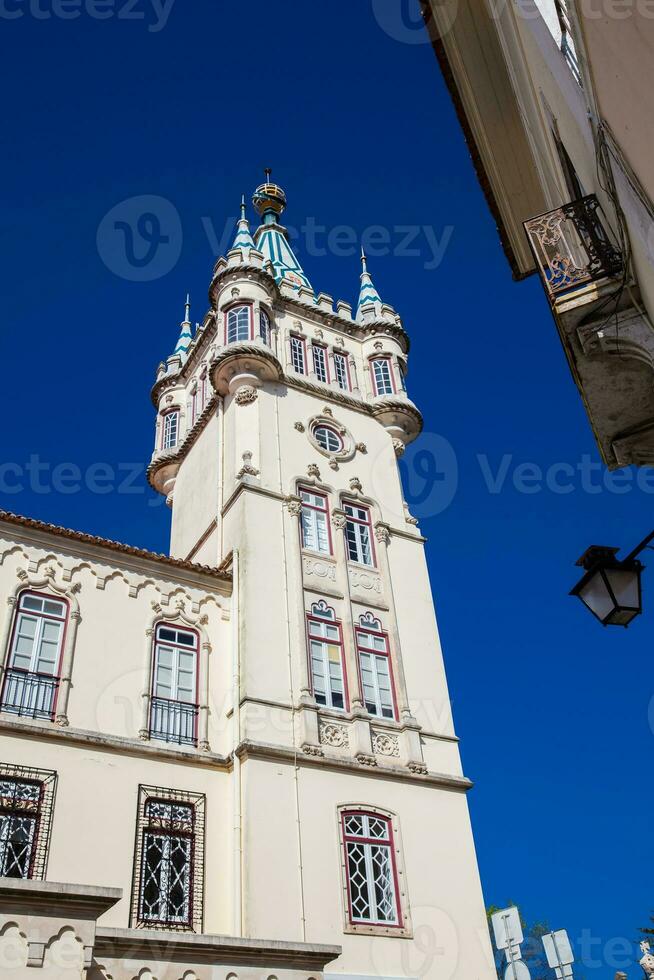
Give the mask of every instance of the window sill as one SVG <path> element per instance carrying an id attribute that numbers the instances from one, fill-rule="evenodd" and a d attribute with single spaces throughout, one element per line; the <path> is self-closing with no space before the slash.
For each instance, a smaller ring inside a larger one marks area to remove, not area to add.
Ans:
<path id="1" fill-rule="evenodd" d="M 382 937 L 413 939 L 413 930 L 405 925 L 401 927 L 397 926 L 371 925 L 363 923 L 352 923 L 348 921 L 345 925 L 343 930 L 345 934 L 368 935 Z"/>

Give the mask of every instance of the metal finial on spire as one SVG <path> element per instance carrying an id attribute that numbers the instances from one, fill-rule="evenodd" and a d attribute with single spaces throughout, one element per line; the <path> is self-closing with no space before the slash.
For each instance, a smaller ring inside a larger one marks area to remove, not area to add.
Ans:
<path id="1" fill-rule="evenodd" d="M 190 294 L 187 293 L 186 297 L 185 306 L 185 312 L 184 323 L 190 323 Z"/>
<path id="2" fill-rule="evenodd" d="M 367 258 L 362 244 L 361 253 L 362 268 L 364 273 L 368 272 L 367 267 Z"/>
<path id="3" fill-rule="evenodd" d="M 241 202 L 240 208 L 241 206 L 241 220 L 245 219 L 246 217 L 246 209 L 245 196 L 243 193 L 242 197 Z"/>
<path id="4" fill-rule="evenodd" d="M 272 170 L 272 168 L 266 168 L 265 167 L 264 172 L 266 178 L 266 182 L 269 183 L 271 182 Z"/>

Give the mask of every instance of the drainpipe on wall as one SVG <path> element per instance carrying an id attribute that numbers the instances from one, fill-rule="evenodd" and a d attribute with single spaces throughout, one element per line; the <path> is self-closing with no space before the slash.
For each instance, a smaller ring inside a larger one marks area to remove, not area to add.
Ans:
<path id="1" fill-rule="evenodd" d="M 237 750 L 241 739 L 240 710 L 241 691 L 240 678 L 240 614 L 239 551 L 234 549 L 232 559 L 233 590 L 232 595 L 232 639 L 233 653 L 232 698 L 233 764 L 233 936 L 243 937 L 243 889 L 242 884 L 243 862 L 242 827 L 242 796 L 241 763 Z"/>

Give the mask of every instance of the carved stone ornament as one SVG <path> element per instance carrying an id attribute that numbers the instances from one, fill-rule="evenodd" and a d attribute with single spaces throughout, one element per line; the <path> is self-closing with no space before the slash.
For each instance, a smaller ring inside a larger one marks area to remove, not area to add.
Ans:
<path id="1" fill-rule="evenodd" d="M 236 475 L 236 479 L 240 479 L 244 476 L 257 476 L 261 473 L 257 468 L 252 465 L 252 452 L 247 451 L 242 454 L 243 465 Z"/>
<path id="2" fill-rule="evenodd" d="M 327 406 L 323 408 L 323 415 L 328 417 L 329 418 L 333 418 L 333 411 Z"/>
<path id="3" fill-rule="evenodd" d="M 304 754 L 317 757 L 321 757 L 324 755 L 323 750 L 316 746 L 312 745 L 308 743 L 302 745 L 302 750 Z"/>
<path id="4" fill-rule="evenodd" d="M 411 515 L 409 509 L 408 505 L 406 501 L 403 502 L 405 517 L 406 523 L 416 526 L 418 525 L 418 520 Z"/>
<path id="5" fill-rule="evenodd" d="M 345 341 L 344 343 L 344 338 L 338 336 L 335 340 L 335 345 L 340 347 L 344 347 Z"/>
<path id="6" fill-rule="evenodd" d="M 236 391 L 235 400 L 238 405 L 246 405 L 252 403 L 257 399 L 258 395 L 257 389 L 253 386 L 249 385 L 243 385 Z"/>
<path id="7" fill-rule="evenodd" d="M 406 447 L 404 443 L 401 439 L 393 438 L 392 443 L 393 447 L 396 457 L 400 458 L 404 455 Z"/>
<path id="8" fill-rule="evenodd" d="M 390 543 L 391 534 L 389 525 L 381 522 L 377 522 L 374 529 L 375 537 L 378 542 L 387 545 Z"/>
<path id="9" fill-rule="evenodd" d="M 370 767 L 377 767 L 377 761 L 374 755 L 371 755 L 363 753 L 356 754 L 357 761 L 363 766 Z"/>
<path id="10" fill-rule="evenodd" d="M 305 431 L 305 427 L 303 423 L 300 421 L 296 421 L 294 424 L 294 428 L 299 432 L 303 433 Z"/>
<path id="11" fill-rule="evenodd" d="M 383 344 L 382 342 L 378 340 L 373 345 L 375 350 L 379 351 L 383 350 Z"/>
<path id="12" fill-rule="evenodd" d="M 360 442 L 356 444 L 356 449 L 363 454 L 367 453 L 367 446 L 364 442 Z"/>
<path id="13" fill-rule="evenodd" d="M 321 744 L 325 744 L 337 748 L 345 748 L 349 747 L 349 733 L 347 728 L 342 725 L 325 723 L 320 726 L 319 737 Z"/>
<path id="14" fill-rule="evenodd" d="M 362 485 L 360 480 L 356 477 L 352 477 L 349 482 L 350 490 L 355 493 L 362 493 Z"/>
<path id="15" fill-rule="evenodd" d="M 330 457 L 328 462 L 331 469 L 334 470 L 338 470 L 339 466 L 338 465 L 338 460 L 333 456 L 331 457 Z"/>
<path id="16" fill-rule="evenodd" d="M 284 498 L 284 505 L 287 509 L 290 515 L 296 517 L 300 517 L 302 510 L 302 502 L 300 496 L 289 495 Z"/>
<path id="17" fill-rule="evenodd" d="M 640 948 L 644 955 L 639 962 L 643 970 L 646 977 L 654 977 L 654 957 L 651 953 L 650 949 L 650 945 L 648 941 L 642 941 L 640 944 Z"/>
<path id="18" fill-rule="evenodd" d="M 318 328 L 314 331 L 315 336 L 319 339 L 323 339 L 324 337 L 324 333 L 322 329 Z"/>
<path id="19" fill-rule="evenodd" d="M 236 298 L 240 296 L 240 289 L 236 287 L 233 287 L 231 291 L 231 297 Z"/>
<path id="20" fill-rule="evenodd" d="M 400 753 L 399 740 L 398 736 L 383 732 L 372 732 L 372 744 L 374 753 L 380 755 L 391 757 L 399 757 Z"/>
<path id="21" fill-rule="evenodd" d="M 314 463 L 310 463 L 307 469 L 308 476 L 313 478 L 320 479 L 320 472 L 319 467 Z"/>
<path id="22" fill-rule="evenodd" d="M 415 774 L 423 775 L 427 775 L 428 771 L 427 767 L 424 763 L 418 762 L 409 762 L 408 767 L 411 772 Z"/>
<path id="23" fill-rule="evenodd" d="M 336 509 L 332 511 L 332 522 L 333 526 L 337 529 L 344 529 L 346 525 L 347 518 L 345 512 L 341 510 Z"/>

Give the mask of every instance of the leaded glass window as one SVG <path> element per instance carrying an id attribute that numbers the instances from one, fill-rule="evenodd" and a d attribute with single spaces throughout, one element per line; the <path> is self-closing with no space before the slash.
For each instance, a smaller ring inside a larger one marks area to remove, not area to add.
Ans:
<path id="1" fill-rule="evenodd" d="M 391 371 L 391 363 L 388 357 L 378 358 L 372 360 L 372 364 L 375 392 L 376 395 L 389 395 L 394 393 L 394 389 Z"/>
<path id="2" fill-rule="evenodd" d="M 260 310 L 259 315 L 259 333 L 262 340 L 267 346 L 271 346 L 271 323 L 269 314 L 264 310 Z"/>
<path id="3" fill-rule="evenodd" d="M 304 342 L 301 337 L 291 336 L 290 340 L 291 354 L 291 361 L 294 371 L 300 374 L 305 374 L 306 370 L 305 347 Z"/>
<path id="4" fill-rule="evenodd" d="M 167 449 L 173 448 L 177 445 L 179 432 L 179 411 L 175 410 L 165 414 L 163 421 L 162 448 Z"/>
<path id="5" fill-rule="evenodd" d="M 231 343 L 241 341 L 246 341 L 250 339 L 250 328 L 251 306 L 244 305 L 230 309 L 227 315 L 227 327 L 226 331 L 227 343 Z"/>
<path id="6" fill-rule="evenodd" d="M 352 923 L 391 926 L 401 926 L 398 904 L 398 887 L 392 827 L 389 818 L 375 813 L 347 812 L 342 813 L 342 831 L 345 854 L 345 864 L 349 918 Z"/>
<path id="7" fill-rule="evenodd" d="M 329 380 L 327 361 L 327 352 L 324 346 L 316 344 L 312 344 L 312 352 L 314 368 L 317 380 L 327 383 Z"/>
<path id="8" fill-rule="evenodd" d="M 331 554 L 331 543 L 330 538 L 327 496 L 302 488 L 300 488 L 300 496 L 302 501 L 301 520 L 302 547 L 323 554 Z"/>
<path id="9" fill-rule="evenodd" d="M 333 358 L 335 375 L 339 388 L 345 391 L 350 391 L 350 386 L 349 371 L 347 361 L 347 355 L 343 353 L 334 352 Z"/>
<path id="10" fill-rule="evenodd" d="M 366 508 L 353 504 L 346 503 L 344 507 L 346 518 L 345 530 L 347 550 L 349 560 L 370 566 L 374 566 L 374 557 L 373 553 L 370 511 Z"/>
<path id="11" fill-rule="evenodd" d="M 311 614 L 307 616 L 311 672 L 314 697 L 318 704 L 337 709 L 347 709 L 347 703 L 345 677 L 343 658 L 343 644 L 340 623 L 336 622 L 334 611 L 323 602 L 312 605 Z"/>
<path id="12" fill-rule="evenodd" d="M 202 911 L 204 844 L 204 795 L 141 785 L 139 796 L 139 809 L 132 909 L 132 925 L 153 928 L 175 928 L 200 932 L 202 928 Z"/>

